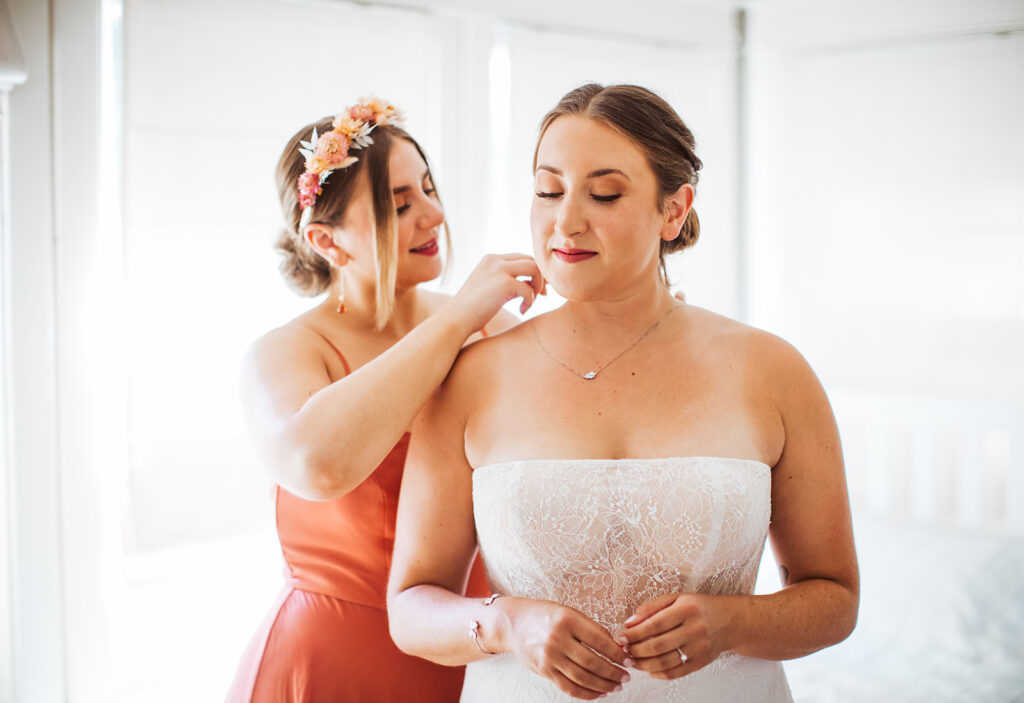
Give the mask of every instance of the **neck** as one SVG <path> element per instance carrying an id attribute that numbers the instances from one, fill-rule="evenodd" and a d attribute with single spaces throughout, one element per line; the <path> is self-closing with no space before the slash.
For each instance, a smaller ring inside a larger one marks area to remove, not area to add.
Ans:
<path id="1" fill-rule="evenodd" d="M 600 300 L 588 301 L 568 301 L 560 310 L 572 324 L 591 334 L 600 335 L 613 335 L 617 333 L 635 333 L 637 328 L 648 326 L 682 303 L 674 298 L 668 288 L 659 278 L 652 285 L 630 289 L 616 296 Z"/>
<path id="2" fill-rule="evenodd" d="M 375 281 L 359 281 L 350 276 L 345 281 L 344 289 L 346 313 L 342 316 L 347 324 L 374 330 L 376 323 L 376 308 Z M 398 337 L 402 337 L 414 328 L 420 320 L 419 301 L 416 286 L 405 288 L 397 288 L 395 296 L 395 305 L 392 315 L 379 334 Z M 342 286 L 340 278 L 331 285 L 330 293 L 324 305 L 336 310 Z"/>

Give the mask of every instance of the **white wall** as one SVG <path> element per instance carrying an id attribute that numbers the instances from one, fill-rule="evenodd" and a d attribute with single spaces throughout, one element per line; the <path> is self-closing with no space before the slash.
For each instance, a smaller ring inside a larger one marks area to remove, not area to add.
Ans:
<path id="1" fill-rule="evenodd" d="M 1019 3 L 835 3 L 825 10 L 800 3 L 770 4 L 752 15 L 747 53 L 748 73 L 747 155 L 749 306 L 753 323 L 786 337 L 807 356 L 832 396 L 840 419 L 856 507 L 1024 532 L 1024 431 L 1017 410 L 1024 399 L 1024 143 L 1018 126 L 1024 122 L 1024 6 Z M 925 500 L 912 494 L 918 489 L 930 491 Z"/>

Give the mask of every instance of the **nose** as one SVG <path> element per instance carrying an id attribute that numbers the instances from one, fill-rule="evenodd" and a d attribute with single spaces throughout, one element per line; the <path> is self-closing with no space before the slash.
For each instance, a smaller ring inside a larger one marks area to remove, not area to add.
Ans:
<path id="1" fill-rule="evenodd" d="M 431 229 L 439 226 L 443 223 L 445 218 L 443 209 L 440 203 L 432 198 L 426 198 L 426 204 L 421 212 L 418 225 L 423 229 Z"/>
<path id="2" fill-rule="evenodd" d="M 555 227 L 557 233 L 570 238 L 585 231 L 587 226 L 586 218 L 582 206 L 578 198 L 567 192 L 557 204 Z"/>

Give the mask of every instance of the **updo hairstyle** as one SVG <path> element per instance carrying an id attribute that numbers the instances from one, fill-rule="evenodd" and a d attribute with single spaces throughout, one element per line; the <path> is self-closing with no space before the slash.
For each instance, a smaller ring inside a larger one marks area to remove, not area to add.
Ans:
<path id="1" fill-rule="evenodd" d="M 359 174 L 365 171 L 370 190 L 376 277 L 375 322 L 378 330 L 386 324 L 394 310 L 398 252 L 397 213 L 390 182 L 389 157 L 395 139 L 403 139 L 413 145 L 429 169 L 429 162 L 419 144 L 404 129 L 392 124 L 376 126 L 372 132 L 373 144 L 351 152 L 359 159 L 350 166 L 333 171 L 324 183 L 313 207 L 311 222 L 340 227 L 356 191 Z M 308 244 L 299 227 L 302 211 L 299 201 L 298 179 L 305 169 L 305 159 L 299 151 L 300 141 L 310 140 L 313 128 L 321 135 L 332 130 L 333 115 L 305 126 L 292 136 L 281 154 L 275 174 L 280 204 L 285 224 L 276 242 L 276 248 L 282 256 L 279 268 L 287 284 L 299 294 L 313 298 L 329 289 L 335 277 L 334 268 Z M 450 236 L 445 222 L 445 249 L 450 252 Z"/>

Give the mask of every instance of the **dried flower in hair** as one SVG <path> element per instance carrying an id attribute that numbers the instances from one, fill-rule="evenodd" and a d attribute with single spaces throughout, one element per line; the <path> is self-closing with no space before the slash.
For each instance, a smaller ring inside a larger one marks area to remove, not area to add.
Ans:
<path id="1" fill-rule="evenodd" d="M 300 222 L 309 223 L 310 211 L 322 191 L 322 185 L 332 171 L 345 168 L 356 162 L 358 158 L 350 155 L 351 150 L 367 148 L 373 143 L 372 130 L 380 125 L 397 123 L 402 119 L 399 111 L 388 102 L 377 99 L 365 99 L 336 116 L 332 123 L 333 130 L 319 136 L 315 127 L 308 141 L 301 141 L 299 151 L 305 159 L 305 170 L 298 180 L 299 202 L 303 212 Z"/>
<path id="2" fill-rule="evenodd" d="M 322 161 L 327 169 L 331 169 L 338 168 L 348 155 L 349 149 L 349 140 L 343 133 L 332 131 L 321 135 L 316 144 L 316 157 Z"/>
<path id="3" fill-rule="evenodd" d="M 321 178 L 320 174 L 306 170 L 299 178 L 298 185 L 300 206 L 304 209 L 311 207 L 315 202 L 316 197 L 321 193 Z"/>

